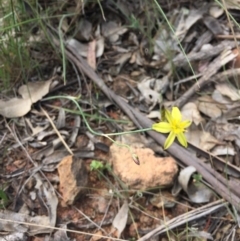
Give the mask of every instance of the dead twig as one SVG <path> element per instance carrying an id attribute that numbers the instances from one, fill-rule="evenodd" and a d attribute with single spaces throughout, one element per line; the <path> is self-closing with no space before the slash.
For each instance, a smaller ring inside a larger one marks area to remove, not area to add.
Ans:
<path id="1" fill-rule="evenodd" d="M 144 241 L 148 240 L 152 237 L 161 234 L 179 226 L 187 223 L 191 221 L 195 220 L 199 218 L 215 212 L 219 210 L 221 208 L 227 205 L 225 201 L 221 199 L 221 200 L 216 201 L 191 211 L 178 216 L 166 222 L 150 232 L 145 235 L 139 239 L 137 240 L 140 241 Z"/>
<path id="2" fill-rule="evenodd" d="M 70 154 L 71 155 L 73 155 L 73 153 L 63 138 L 60 133 L 57 129 L 52 120 L 46 111 L 41 107 L 41 110 L 46 116 L 53 128 L 56 133 L 63 144 L 67 150 Z"/>

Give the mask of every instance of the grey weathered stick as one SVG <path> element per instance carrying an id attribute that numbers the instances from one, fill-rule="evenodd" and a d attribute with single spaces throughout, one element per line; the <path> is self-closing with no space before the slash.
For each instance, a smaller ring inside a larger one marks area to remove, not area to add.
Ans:
<path id="1" fill-rule="evenodd" d="M 237 44 L 233 41 L 228 41 L 224 42 L 224 41 L 218 45 L 211 48 L 211 49 L 199 51 L 200 52 L 194 52 L 194 51 L 186 55 L 185 56 L 182 52 L 178 55 L 172 60 L 175 66 L 180 67 L 185 65 L 189 63 L 189 62 L 203 60 L 207 59 L 212 58 L 218 55 L 224 50 L 230 49 L 235 47 L 236 45 Z M 202 44 L 201 45 L 202 47 Z"/>
<path id="2" fill-rule="evenodd" d="M 213 213 L 225 206 L 227 206 L 226 202 L 223 201 L 225 200 L 218 200 L 218 201 L 211 203 L 191 211 L 178 216 L 177 217 L 170 220 L 151 231 L 139 239 L 137 240 L 140 241 L 146 241 L 150 239 L 152 237 L 171 230 L 179 226 L 190 222 L 197 219 Z"/>

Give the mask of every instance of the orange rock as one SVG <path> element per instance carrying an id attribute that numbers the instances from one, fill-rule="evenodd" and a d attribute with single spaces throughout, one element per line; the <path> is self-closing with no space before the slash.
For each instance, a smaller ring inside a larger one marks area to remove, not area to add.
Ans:
<path id="1" fill-rule="evenodd" d="M 178 167 L 176 161 L 171 157 L 158 157 L 154 156 L 154 152 L 148 148 L 143 148 L 131 147 L 132 152 L 138 156 L 141 165 L 136 165 L 133 160 L 131 152 L 125 147 L 121 147 L 117 145 L 113 144 L 110 149 L 111 153 L 110 163 L 112 164 L 113 168 L 113 172 L 125 183 L 130 187 L 136 189 L 145 190 L 154 187 L 164 187 L 172 185 L 175 177 L 178 171 Z"/>
<path id="2" fill-rule="evenodd" d="M 59 164 L 58 167 L 59 176 L 60 180 L 60 190 L 62 194 L 63 199 L 62 204 L 64 206 L 73 204 L 75 200 L 79 197 L 80 193 L 85 189 L 88 181 L 88 177 L 86 168 L 82 160 L 78 158 L 71 156 L 65 156 Z"/>

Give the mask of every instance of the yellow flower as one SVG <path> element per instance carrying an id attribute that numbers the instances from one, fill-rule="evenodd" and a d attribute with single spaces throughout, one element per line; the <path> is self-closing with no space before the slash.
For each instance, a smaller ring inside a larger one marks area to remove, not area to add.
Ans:
<path id="1" fill-rule="evenodd" d="M 173 107 L 171 113 L 169 110 L 165 110 L 165 115 L 167 122 L 164 122 L 156 123 L 152 125 L 152 129 L 158 132 L 165 133 L 170 133 L 166 140 L 164 144 L 164 149 L 165 149 L 169 148 L 174 141 L 176 137 L 182 146 L 187 147 L 187 141 L 185 136 L 184 133 L 185 132 L 187 127 L 191 126 L 191 121 L 185 120 L 187 121 L 182 121 L 182 116 L 180 111 L 177 107 Z"/>

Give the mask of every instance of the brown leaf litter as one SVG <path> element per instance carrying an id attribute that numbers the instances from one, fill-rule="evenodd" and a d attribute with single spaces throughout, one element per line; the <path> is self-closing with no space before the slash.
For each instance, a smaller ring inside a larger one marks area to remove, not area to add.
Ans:
<path id="1" fill-rule="evenodd" d="M 1 98 L 0 114 L 7 118 L 20 117 L 14 120 L 5 119 L 0 124 L 2 135 L 0 139 L 2 153 L 7 153 L 2 164 L 7 173 L 1 173 L 2 185 L 11 202 L 1 214 L 2 219 L 10 219 L 26 223 L 20 225 L 0 221 L 2 231 L 8 232 L 3 238 L 27 239 L 31 235 L 50 240 L 87 240 L 114 239 L 112 238 L 148 240 L 155 235 L 160 240 L 175 239 L 187 240 L 191 237 L 214 240 L 239 240 L 239 229 L 237 225 L 240 193 L 238 188 L 240 143 L 239 138 L 239 61 L 238 44 L 239 29 L 229 22 L 227 14 L 219 4 L 212 2 L 167 2 L 161 0 L 160 5 L 171 24 L 172 28 L 165 24 L 164 16 L 156 15 L 157 6 L 149 2 L 130 1 L 118 1 L 115 5 L 109 2 L 76 4 L 65 1 L 56 12 L 55 5 L 53 13 L 69 13 L 68 17 L 61 20 L 61 24 L 51 18 L 46 25 L 47 33 L 57 48 L 62 50 L 58 36 L 65 36 L 61 43 L 65 46 L 65 56 L 71 64 L 67 67 L 66 84 L 51 83 L 51 76 L 55 76 L 56 70 L 51 70 L 46 81 L 38 79 L 12 91 L 10 97 Z M 134 138 L 113 144 L 108 154 L 110 143 L 101 134 L 122 132 L 151 127 L 152 123 L 160 118 L 159 110 L 163 107 L 179 106 L 184 118 L 193 121 L 186 135 L 190 145 L 186 150 L 174 143 L 166 153 L 162 148 L 166 136 L 150 131 Z M 46 95 L 72 95 L 81 107 L 81 111 L 68 99 L 40 101 Z M 238 18 L 239 6 L 233 1 L 225 1 L 224 5 L 234 17 Z M 89 171 L 93 159 L 105 167 L 96 171 Z M 41 59 L 41 53 L 29 48 L 35 58 Z M 42 7 L 40 15 L 49 3 L 41 1 Z M 133 157 L 138 157 L 140 165 L 134 164 Z M 228 214 L 229 209 L 234 213 L 236 221 Z M 52 230 L 62 225 L 63 230 Z M 74 156 L 68 156 L 67 148 Z M 78 230 L 87 232 L 72 234 Z M 31 226 L 31 223 L 45 226 Z M 109 122 L 109 116 L 115 118 Z M 56 79 L 63 81 L 62 77 Z"/>

